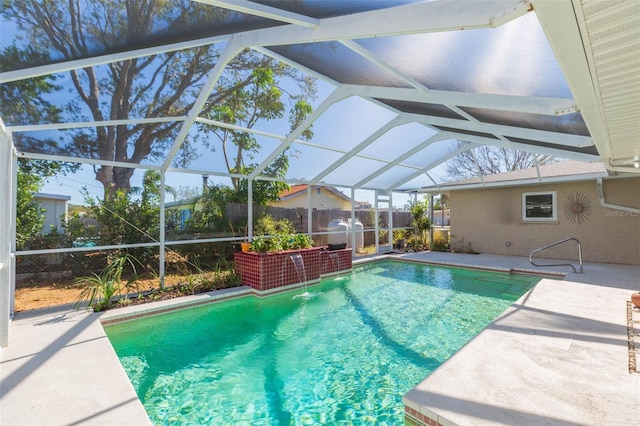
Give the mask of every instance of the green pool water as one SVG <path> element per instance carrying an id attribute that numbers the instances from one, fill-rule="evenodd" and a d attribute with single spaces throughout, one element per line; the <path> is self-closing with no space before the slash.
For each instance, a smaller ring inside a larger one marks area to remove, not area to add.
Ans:
<path id="1" fill-rule="evenodd" d="M 487 272 L 394 261 L 385 261 L 358 267 L 346 276 L 328 279 L 307 289 L 309 297 L 301 297 L 304 289 L 264 298 L 251 296 L 111 325 L 105 330 L 153 424 L 301 425 L 306 424 L 404 424 L 402 396 L 476 335 L 518 298 L 539 281 L 539 277 Z"/>

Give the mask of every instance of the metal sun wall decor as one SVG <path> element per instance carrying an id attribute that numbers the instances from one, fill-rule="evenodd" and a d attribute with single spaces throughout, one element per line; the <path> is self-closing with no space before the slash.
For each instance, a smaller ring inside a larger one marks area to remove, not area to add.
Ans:
<path id="1" fill-rule="evenodd" d="M 592 211 L 591 206 L 591 200 L 586 195 L 579 193 L 569 194 L 564 201 L 564 211 L 566 219 L 572 222 L 580 224 L 587 221 L 590 216 Z"/>

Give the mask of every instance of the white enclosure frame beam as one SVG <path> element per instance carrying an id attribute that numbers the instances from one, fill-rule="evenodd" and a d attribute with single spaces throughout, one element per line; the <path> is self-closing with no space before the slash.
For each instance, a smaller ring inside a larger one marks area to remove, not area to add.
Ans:
<path id="1" fill-rule="evenodd" d="M 159 215 L 159 221 L 160 225 L 159 230 L 159 241 L 160 245 L 159 250 L 159 281 L 160 289 L 164 290 L 165 286 L 165 240 L 166 236 L 165 215 L 165 204 L 166 200 L 165 193 L 166 188 L 165 183 L 165 173 L 160 173 L 160 174 Z"/>
<path id="2" fill-rule="evenodd" d="M 450 159 L 459 154 L 473 148 L 478 145 L 475 144 L 464 142 L 464 144 L 460 147 L 451 152 L 447 155 L 440 158 L 439 159 L 413 174 L 397 182 L 393 185 L 385 189 L 386 192 L 392 192 L 405 183 L 408 182 L 424 173 L 426 173 L 430 170 L 449 160 Z"/>
<path id="3" fill-rule="evenodd" d="M 483 108 L 481 109 L 515 112 L 558 116 L 579 111 L 576 102 L 572 99 L 545 97 L 534 97 L 475 93 L 451 91 L 431 90 L 427 92 L 416 89 L 404 88 L 381 87 L 354 85 L 348 85 L 349 90 L 356 96 L 390 100 L 447 105 L 455 105 L 460 107 Z"/>
<path id="4" fill-rule="evenodd" d="M 488 1 L 467 2 L 462 12 L 453 2 L 443 1 L 412 4 L 319 20 L 319 26 L 314 28 L 306 28 L 299 25 L 285 25 L 229 35 L 216 36 L 159 46 L 122 52 L 2 73 L 0 75 L 0 83 L 15 81 L 99 65 L 223 42 L 241 35 L 244 46 L 257 47 L 277 45 L 300 44 L 327 41 L 422 33 L 465 30 L 496 27 L 527 13 L 531 10 L 529 2 L 520 0 L 502 1 Z M 500 20 L 495 18 L 507 11 Z M 279 16 L 285 16 L 282 10 Z"/>
<path id="5" fill-rule="evenodd" d="M 496 135 L 508 136 L 555 144 L 560 146 L 583 147 L 593 146 L 593 141 L 590 137 L 570 134 L 508 126 L 502 125 L 446 118 L 414 114 L 410 114 L 415 122 L 421 123 L 426 125 L 439 126 L 457 129 Z"/>
<path id="6" fill-rule="evenodd" d="M 371 174 L 362 179 L 353 186 L 360 187 L 401 163 L 403 161 L 412 156 L 416 154 L 435 142 L 448 139 L 449 138 L 441 134 L 437 134 L 432 136 L 415 147 L 389 162 L 383 167 Z"/>
<path id="7" fill-rule="evenodd" d="M 282 142 L 259 166 L 255 168 L 249 176 L 249 179 L 254 179 L 280 155 L 295 141 L 297 137 L 301 134 L 330 107 L 334 104 L 352 95 L 341 88 L 337 88 L 307 117 L 303 121 L 290 135 L 285 138 Z"/>
<path id="8" fill-rule="evenodd" d="M 161 168 L 163 173 L 169 168 L 174 158 L 190 131 L 193 125 L 196 121 L 200 112 L 204 106 L 211 92 L 215 86 L 227 65 L 231 61 L 242 51 L 243 47 L 232 40 L 226 47 L 215 66 L 209 75 L 207 81 L 203 87 L 187 116 L 187 118 L 184 122 Z"/>
<path id="9" fill-rule="evenodd" d="M 430 90 L 413 78 L 403 73 L 394 67 L 383 61 L 377 56 L 353 40 L 342 40 L 340 43 L 354 52 L 363 57 L 388 73 L 407 83 L 418 91 L 424 94 Z"/>
<path id="10" fill-rule="evenodd" d="M 36 153 L 24 152 L 18 152 L 17 154 L 19 158 L 24 158 L 40 160 L 55 161 L 63 161 L 70 162 L 93 165 L 109 166 L 125 168 L 130 168 L 148 170 L 154 170 L 161 171 L 161 165 L 153 165 L 115 161 L 95 159 L 72 157 L 57 155 Z"/>
<path id="11" fill-rule="evenodd" d="M 463 10 L 456 2 L 440 1 L 402 5 L 396 7 L 353 14 L 320 20 L 320 25 L 315 29 L 292 26 L 270 28 L 243 33 L 246 38 L 245 43 L 249 46 L 266 46 L 311 43 L 328 41 L 377 37 L 410 34 L 467 30 L 497 27 L 495 16 L 511 6 L 516 10 L 506 18 L 500 21 L 500 25 L 524 15 L 530 11 L 529 3 L 521 0 L 503 1 L 465 2 Z"/>
<path id="12" fill-rule="evenodd" d="M 598 95 L 594 86 L 594 78 L 585 53 L 584 38 L 588 34 L 582 34 L 576 21 L 576 12 L 572 1 L 549 1 L 531 0 L 534 6 L 541 25 L 572 92 L 581 109 L 581 114 L 588 127 L 599 153 L 602 158 L 610 158 L 612 154 L 605 118 L 602 113 Z"/>
<path id="13" fill-rule="evenodd" d="M 235 0 L 231 1 L 225 0 L 195 0 L 201 3 L 206 4 L 257 16 L 304 27 L 311 28 L 316 28 L 320 22 L 318 19 L 295 13 L 269 6 L 245 0 Z"/>
<path id="14" fill-rule="evenodd" d="M 138 58 L 183 50 L 201 46 L 214 44 L 226 41 L 230 39 L 231 35 L 223 35 L 176 43 L 104 55 L 83 59 L 74 60 L 53 64 L 35 67 L 26 69 L 0 73 L 0 84 L 10 82 L 17 81 L 75 70 Z"/>
<path id="15" fill-rule="evenodd" d="M 12 133 L 36 131 L 57 130 L 61 130 L 83 128 L 91 128 L 109 126 L 149 124 L 184 121 L 189 117 L 185 116 L 175 116 L 173 117 L 163 117 L 128 119 L 80 122 L 53 123 L 47 124 L 22 125 L 9 127 Z"/>
<path id="16" fill-rule="evenodd" d="M 562 147 L 555 148 L 544 146 L 531 145 L 514 142 L 504 139 L 494 139 L 478 136 L 469 135 L 460 133 L 448 132 L 451 138 L 474 143 L 480 145 L 486 145 L 510 149 L 516 149 L 530 152 L 536 154 L 545 155 L 585 162 L 599 161 L 599 157 L 595 155 L 577 152 L 563 150 Z"/>
<path id="17" fill-rule="evenodd" d="M 409 123 L 409 119 L 403 116 L 397 116 L 383 126 L 347 153 L 329 167 L 324 170 L 311 179 L 311 183 L 317 183 L 347 161 L 357 155 L 360 151 L 374 142 L 392 129 L 399 126 Z"/>
<path id="18" fill-rule="evenodd" d="M 13 146 L 11 136 L 0 119 L 0 174 L 0 199 L 7 203 L 0 210 L 0 347 L 8 347 L 9 339 L 9 327 L 13 312 L 13 302 L 15 291 L 15 275 L 12 271 L 15 267 L 15 261 L 13 254 L 15 247 L 15 229 L 16 207 L 15 202 L 16 198 L 17 184 L 15 180 L 17 164 L 17 160 Z"/>

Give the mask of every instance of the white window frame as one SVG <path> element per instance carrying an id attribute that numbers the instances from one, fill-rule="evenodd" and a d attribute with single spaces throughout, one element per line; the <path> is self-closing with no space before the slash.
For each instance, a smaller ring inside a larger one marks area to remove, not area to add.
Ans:
<path id="1" fill-rule="evenodd" d="M 541 191 L 539 192 L 522 192 L 521 209 L 521 220 L 524 222 L 557 222 L 557 191 Z M 532 196 L 537 196 L 540 195 L 552 195 L 552 217 L 531 217 L 527 216 L 527 212 L 526 203 L 527 197 Z"/>

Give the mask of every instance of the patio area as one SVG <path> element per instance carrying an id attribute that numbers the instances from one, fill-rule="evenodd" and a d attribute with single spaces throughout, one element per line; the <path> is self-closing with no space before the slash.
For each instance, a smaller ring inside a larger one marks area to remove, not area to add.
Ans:
<path id="1" fill-rule="evenodd" d="M 479 335 L 405 396 L 405 404 L 411 417 L 426 422 L 428 418 L 443 424 L 630 424 L 637 419 L 637 403 L 640 392 L 640 375 L 629 371 L 629 352 L 627 330 L 627 303 L 632 292 L 639 289 L 640 266 L 585 264 L 583 274 L 568 273 L 563 280 L 543 279 L 531 292 L 524 296 Z M 0 424 L 22 425 L 97 424 L 150 424 L 147 416 L 99 323 L 113 317 L 180 303 L 200 303 L 213 297 L 228 297 L 230 292 L 245 290 L 240 288 L 214 294 L 205 294 L 140 306 L 136 306 L 95 314 L 75 311 L 69 306 L 17 314 L 11 325 L 9 346 L 1 350 Z M 424 252 L 393 256 L 419 261 L 520 271 L 533 270 L 526 258 L 518 257 Z M 535 271 L 557 274 L 569 268 L 542 268 Z M 633 312 L 634 319 L 638 320 L 639 312 Z"/>

